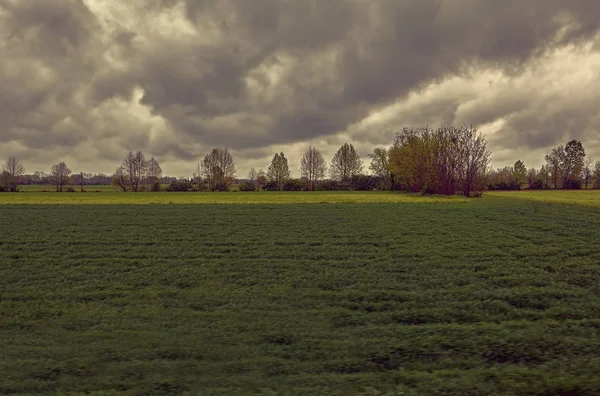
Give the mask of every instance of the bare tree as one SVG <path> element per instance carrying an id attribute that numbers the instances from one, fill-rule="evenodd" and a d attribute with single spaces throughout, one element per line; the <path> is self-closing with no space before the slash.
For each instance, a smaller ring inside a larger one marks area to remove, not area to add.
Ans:
<path id="1" fill-rule="evenodd" d="M 130 190 L 134 192 L 140 191 L 140 187 L 144 177 L 146 176 L 148 168 L 148 164 L 142 152 L 139 151 L 135 154 L 129 152 L 113 177 L 117 180 L 114 182 L 118 185 L 125 183 Z"/>
<path id="2" fill-rule="evenodd" d="M 314 191 L 317 183 L 325 177 L 327 167 L 325 160 L 319 150 L 312 146 L 310 146 L 301 159 L 301 170 L 300 168 L 301 177 L 306 178 L 307 182 L 307 190 Z"/>
<path id="3" fill-rule="evenodd" d="M 593 170 L 592 169 L 593 163 L 592 159 L 588 157 L 585 161 L 583 172 L 585 187 L 586 191 L 588 188 L 589 182 L 592 175 Z"/>
<path id="4" fill-rule="evenodd" d="M 344 143 L 336 153 L 331 162 L 330 173 L 333 180 L 348 181 L 354 176 L 360 174 L 362 171 L 363 162 L 351 143 Z"/>
<path id="5" fill-rule="evenodd" d="M 486 173 L 489 163 L 490 152 L 487 148 L 487 142 L 484 136 L 480 133 L 476 127 L 464 127 L 460 128 L 460 140 L 459 144 L 461 156 L 461 170 L 459 174 L 459 178 L 463 194 L 467 197 L 474 196 L 480 196 L 485 189 Z"/>
<path id="6" fill-rule="evenodd" d="M 275 154 L 269 167 L 267 173 L 267 178 L 269 181 L 273 181 L 277 183 L 278 189 L 281 191 L 285 182 L 290 176 L 290 172 L 287 159 L 282 151 L 281 153 Z"/>
<path id="7" fill-rule="evenodd" d="M 147 165 L 146 177 L 151 190 L 152 191 L 160 191 L 160 183 L 159 181 L 163 174 L 162 169 L 153 156 L 148 162 Z"/>
<path id="8" fill-rule="evenodd" d="M 600 189 L 600 161 L 596 161 L 594 165 L 593 176 L 593 188 L 596 189 Z"/>
<path id="9" fill-rule="evenodd" d="M 205 156 L 201 165 L 201 172 L 211 191 L 226 191 L 233 182 L 235 175 L 235 164 L 231 154 L 227 148 L 215 148 L 210 153 Z"/>
<path id="10" fill-rule="evenodd" d="M 257 172 L 255 184 L 256 186 L 256 190 L 259 191 L 261 190 L 262 186 L 266 184 L 267 181 L 266 174 L 262 169 L 258 169 L 260 170 Z"/>
<path id="11" fill-rule="evenodd" d="M 550 172 L 553 183 L 555 189 L 558 189 L 560 185 L 562 170 L 562 166 L 564 162 L 564 148 L 561 144 L 559 146 L 552 148 L 549 153 L 546 154 L 545 158 L 547 165 L 546 169 Z"/>
<path id="12" fill-rule="evenodd" d="M 128 186 L 129 186 L 129 182 L 122 166 L 120 166 L 116 169 L 115 173 L 111 178 L 111 184 L 117 186 L 121 188 L 122 192 L 127 192 Z"/>
<path id="13" fill-rule="evenodd" d="M 68 181 L 69 177 L 71 174 L 71 169 L 69 169 L 65 162 L 61 161 L 51 167 L 51 174 L 55 184 L 57 192 L 63 192 L 63 187 Z"/>
<path id="14" fill-rule="evenodd" d="M 6 162 L 0 175 L 0 185 L 10 192 L 14 192 L 18 191 L 18 186 L 25 172 L 25 170 L 21 162 L 15 157 L 9 157 Z"/>
<path id="15" fill-rule="evenodd" d="M 251 183 L 255 183 L 256 182 L 257 174 L 257 170 L 256 172 L 255 168 L 251 168 L 248 174 L 248 179 Z"/>

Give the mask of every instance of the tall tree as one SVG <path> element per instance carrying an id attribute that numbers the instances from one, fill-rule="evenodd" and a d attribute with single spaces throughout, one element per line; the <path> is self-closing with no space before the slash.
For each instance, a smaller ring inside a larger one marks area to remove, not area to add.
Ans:
<path id="1" fill-rule="evenodd" d="M 67 166 L 65 162 L 59 162 L 51 167 L 51 174 L 55 184 L 57 192 L 63 192 L 63 187 L 68 181 L 71 171 Z"/>
<path id="2" fill-rule="evenodd" d="M 460 130 L 458 146 L 460 151 L 461 164 L 459 174 L 459 180 L 462 192 L 466 197 L 475 196 L 480 196 L 485 188 L 486 170 L 488 168 L 490 152 L 487 148 L 487 142 L 484 136 L 480 133 L 476 127 L 462 127 Z"/>
<path id="3" fill-rule="evenodd" d="M 146 178 L 151 189 L 151 191 L 160 191 L 160 178 L 162 178 L 163 171 L 158 162 L 157 162 L 153 156 L 148 162 L 147 167 L 146 174 Z"/>
<path id="4" fill-rule="evenodd" d="M 563 187 L 568 188 L 580 188 L 582 176 L 584 168 L 585 151 L 581 142 L 576 139 L 571 140 L 565 145 L 562 165 L 563 171 Z"/>
<path id="5" fill-rule="evenodd" d="M 600 161 L 596 161 L 594 165 L 593 176 L 592 174 L 593 180 L 593 188 L 596 189 L 600 189 Z"/>
<path id="6" fill-rule="evenodd" d="M 0 175 L 0 183 L 7 191 L 14 192 L 18 191 L 18 186 L 25 172 L 25 169 L 20 161 L 15 157 L 10 156 L 7 160 Z"/>
<path id="7" fill-rule="evenodd" d="M 285 182 L 289 179 L 290 173 L 287 158 L 285 157 L 283 152 L 279 153 L 280 154 L 275 154 L 269 167 L 267 173 L 267 179 L 276 183 L 280 191 L 283 190 L 283 186 Z"/>
<path id="8" fill-rule="evenodd" d="M 301 168 L 300 170 L 301 176 L 307 180 L 307 189 L 310 191 L 314 191 L 317 183 L 325 177 L 327 167 L 325 160 L 319 150 L 312 146 L 310 146 L 301 159 Z"/>
<path id="9" fill-rule="evenodd" d="M 345 181 L 349 181 L 352 177 L 361 173 L 363 165 L 362 161 L 352 144 L 344 143 L 336 153 L 331 162 L 330 170 L 331 178 L 335 180 Z"/>
<path id="10" fill-rule="evenodd" d="M 512 170 L 512 173 L 513 181 L 518 187 L 520 189 L 522 184 L 527 180 L 527 169 L 524 163 L 520 160 L 519 160 L 514 163 Z"/>
<path id="11" fill-rule="evenodd" d="M 257 172 L 255 168 L 251 168 L 248 174 L 248 179 L 251 183 L 255 183 L 256 181 L 257 176 Z"/>
<path id="12" fill-rule="evenodd" d="M 148 167 L 148 163 L 145 159 L 143 152 L 139 151 L 137 153 L 129 152 L 116 172 L 115 177 L 119 182 L 127 183 L 129 189 L 134 192 L 139 192 L 142 180 L 146 175 Z"/>
<path id="13" fill-rule="evenodd" d="M 211 191 L 227 191 L 234 180 L 235 174 L 235 163 L 233 157 L 227 148 L 216 148 L 204 157 L 201 167 L 202 173 Z"/>
<path id="14" fill-rule="evenodd" d="M 260 168 L 258 172 L 257 172 L 255 184 L 256 186 L 256 190 L 259 191 L 261 190 L 262 186 L 266 185 L 267 179 L 265 172 L 261 169 Z"/>
<path id="15" fill-rule="evenodd" d="M 546 169 L 549 171 L 555 189 L 559 188 L 562 177 L 562 166 L 564 162 L 564 148 L 561 144 L 551 149 L 549 153 L 546 154 L 545 158 L 547 165 Z"/>
<path id="16" fill-rule="evenodd" d="M 369 168 L 374 175 L 382 180 L 385 188 L 391 188 L 391 174 L 389 164 L 389 159 L 388 150 L 382 147 L 378 147 L 374 149 L 373 153 L 369 154 L 371 161 Z"/>
<path id="17" fill-rule="evenodd" d="M 583 172 L 585 187 L 586 191 L 588 188 L 589 182 L 593 172 L 592 166 L 593 168 L 593 162 L 590 157 L 585 160 L 585 163 Z"/>

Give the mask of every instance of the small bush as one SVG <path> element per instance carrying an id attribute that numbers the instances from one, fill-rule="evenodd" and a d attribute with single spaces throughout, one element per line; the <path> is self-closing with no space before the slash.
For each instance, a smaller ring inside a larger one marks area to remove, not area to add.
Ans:
<path id="1" fill-rule="evenodd" d="M 305 183 L 302 181 L 298 179 L 289 179 L 284 183 L 283 188 L 284 191 L 299 191 L 305 188 Z"/>
<path id="2" fill-rule="evenodd" d="M 166 190 L 170 192 L 186 192 L 192 189 L 192 184 L 190 181 L 186 180 L 178 180 L 174 181 L 168 186 Z"/>
<path id="3" fill-rule="evenodd" d="M 248 181 L 239 185 L 239 191 L 256 191 L 256 185 L 254 182 Z"/>
<path id="4" fill-rule="evenodd" d="M 76 192 L 75 189 L 71 188 L 73 187 L 69 187 L 64 191 L 69 192 Z"/>
<path id="5" fill-rule="evenodd" d="M 582 184 L 581 180 L 568 179 L 570 180 L 566 180 L 563 186 L 563 189 L 581 189 L 582 185 Z"/>
<path id="6" fill-rule="evenodd" d="M 273 180 L 271 181 L 269 181 L 262 186 L 263 190 L 268 191 L 279 191 L 279 186 L 277 182 Z"/>

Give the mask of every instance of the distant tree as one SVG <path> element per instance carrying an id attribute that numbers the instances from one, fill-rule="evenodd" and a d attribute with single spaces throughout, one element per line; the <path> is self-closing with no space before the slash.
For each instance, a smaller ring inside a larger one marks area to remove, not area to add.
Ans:
<path id="1" fill-rule="evenodd" d="M 486 173 L 489 163 L 490 152 L 487 148 L 487 142 L 484 136 L 480 133 L 476 127 L 461 127 L 459 134 L 458 141 L 460 164 L 458 177 L 460 188 L 464 196 L 468 197 L 473 196 L 480 196 L 485 189 Z"/>
<path id="2" fill-rule="evenodd" d="M 201 171 L 211 191 L 226 191 L 234 181 L 235 173 L 235 164 L 231 154 L 227 148 L 216 148 L 204 157 L 201 167 Z"/>
<path id="3" fill-rule="evenodd" d="M 326 173 L 327 168 L 325 160 L 319 150 L 312 146 L 310 146 L 301 159 L 301 170 L 300 168 L 301 177 L 306 179 L 306 189 L 310 191 L 314 191 L 318 182 L 324 178 Z"/>
<path id="4" fill-rule="evenodd" d="M 267 178 L 265 172 L 261 169 L 257 172 L 255 184 L 256 186 L 256 190 L 260 191 L 263 186 L 267 183 Z"/>
<path id="5" fill-rule="evenodd" d="M 548 167 L 544 165 L 542 165 L 538 174 L 540 179 L 542 180 L 543 188 L 547 189 L 548 187 L 549 189 L 549 182 L 550 178 L 549 176 Z"/>
<path id="6" fill-rule="evenodd" d="M 352 144 L 344 143 L 336 153 L 331 161 L 330 174 L 332 179 L 342 181 L 348 181 L 355 175 L 362 173 L 363 164 L 361 159 Z"/>
<path id="7" fill-rule="evenodd" d="M 590 157 L 585 160 L 585 161 L 583 173 L 584 178 L 585 188 L 587 191 L 590 179 L 592 176 L 593 171 L 592 166 L 593 168 L 593 162 Z"/>
<path id="8" fill-rule="evenodd" d="M 250 182 L 254 183 L 256 182 L 257 174 L 257 170 L 256 172 L 255 168 L 251 168 L 248 174 L 248 179 Z"/>
<path id="9" fill-rule="evenodd" d="M 18 187 L 21 182 L 25 172 L 25 170 L 21 162 L 15 157 L 9 157 L 6 162 L 0 175 L 0 185 L 6 190 L 12 192 L 18 191 Z"/>
<path id="10" fill-rule="evenodd" d="M 129 183 L 126 175 L 125 174 L 123 167 L 122 168 L 121 166 L 116 169 L 115 173 L 111 178 L 111 185 L 117 186 L 121 188 L 122 192 L 127 192 L 128 187 Z"/>
<path id="11" fill-rule="evenodd" d="M 383 187 L 387 189 L 391 188 L 392 177 L 389 164 L 389 159 L 388 150 L 382 147 L 378 147 L 374 149 L 373 153 L 369 154 L 371 161 L 369 168 L 374 175 L 383 181 Z"/>
<path id="12" fill-rule="evenodd" d="M 142 181 L 146 174 L 148 168 L 148 164 L 142 152 L 138 151 L 137 153 L 129 152 L 114 175 L 117 184 L 122 183 L 126 184 L 128 189 L 134 192 L 140 191 Z"/>
<path id="13" fill-rule="evenodd" d="M 63 192 L 63 186 L 68 183 L 69 177 L 71 174 L 71 170 L 67 166 L 65 162 L 59 162 L 51 167 L 51 174 L 55 184 L 57 192 Z"/>
<path id="14" fill-rule="evenodd" d="M 568 142 L 564 148 L 564 152 L 562 165 L 563 173 L 563 186 L 566 188 L 572 188 L 578 184 L 580 187 L 584 167 L 585 151 L 581 142 L 574 139 Z"/>
<path id="15" fill-rule="evenodd" d="M 596 189 L 600 189 L 600 161 L 596 161 L 594 165 L 593 176 L 592 174 L 593 182 L 593 188 Z"/>
<path id="16" fill-rule="evenodd" d="M 160 180 L 162 177 L 163 172 L 158 162 L 157 162 L 153 156 L 148 162 L 146 170 L 147 168 L 146 178 L 150 187 L 151 191 L 160 191 Z"/>
<path id="17" fill-rule="evenodd" d="M 553 187 L 556 189 L 560 188 L 561 177 L 562 173 L 562 166 L 564 162 L 564 148 L 561 144 L 559 146 L 552 148 L 549 153 L 546 154 L 545 158 L 547 165 L 547 169 L 551 175 L 551 179 L 553 183 Z"/>
<path id="18" fill-rule="evenodd" d="M 519 160 L 514 163 L 512 170 L 512 173 L 513 181 L 518 185 L 520 190 L 522 184 L 527 180 L 527 169 L 524 163 L 520 160 Z"/>
<path id="19" fill-rule="evenodd" d="M 286 181 L 290 176 L 290 172 L 287 159 L 282 151 L 281 153 L 275 154 L 269 167 L 267 173 L 267 177 L 268 181 L 277 183 L 278 190 L 283 190 L 283 186 Z"/>

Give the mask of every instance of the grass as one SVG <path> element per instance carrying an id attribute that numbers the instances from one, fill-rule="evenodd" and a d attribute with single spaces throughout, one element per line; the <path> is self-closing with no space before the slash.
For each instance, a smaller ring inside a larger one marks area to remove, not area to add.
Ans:
<path id="1" fill-rule="evenodd" d="M 137 205 L 0 205 L 0 394 L 85 394 L 119 394 L 280 395 L 439 394 L 600 395 L 600 225 L 600 210 L 593 206 L 559 204 L 493 194 L 467 203 L 451 199 L 435 205 L 424 204 L 410 196 L 389 194 L 409 201 L 371 204 Z"/>
<path id="2" fill-rule="evenodd" d="M 29 192 L 0 194 L 0 204 L 153 204 L 270 204 L 321 203 L 339 204 L 362 203 L 420 203 L 469 202 L 463 197 L 456 196 L 452 197 L 440 196 L 428 197 L 412 194 L 406 194 L 391 192 L 264 192 L 225 192 L 221 193 L 211 192 L 168 192 L 124 193 L 120 192 L 52 193 Z"/>
<path id="3" fill-rule="evenodd" d="M 515 198 L 532 200 L 550 203 L 577 204 L 587 206 L 600 207 L 600 190 L 558 190 L 554 191 L 550 190 L 538 191 L 532 190 L 534 191 L 506 191 L 504 192 L 498 191 L 487 193 L 494 196 Z"/>

